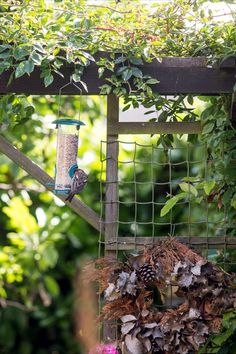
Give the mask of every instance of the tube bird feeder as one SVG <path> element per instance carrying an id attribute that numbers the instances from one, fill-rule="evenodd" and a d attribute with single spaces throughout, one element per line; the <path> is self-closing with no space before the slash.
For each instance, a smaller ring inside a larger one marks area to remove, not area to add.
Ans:
<path id="1" fill-rule="evenodd" d="M 78 148 L 79 140 L 79 134 L 80 126 L 86 125 L 82 121 L 74 119 L 57 119 L 51 123 L 56 124 L 57 134 L 57 150 L 55 178 L 55 184 L 54 189 L 55 193 L 68 194 L 70 190 L 71 186 L 72 178 L 76 169 L 78 168 L 77 161 Z"/>

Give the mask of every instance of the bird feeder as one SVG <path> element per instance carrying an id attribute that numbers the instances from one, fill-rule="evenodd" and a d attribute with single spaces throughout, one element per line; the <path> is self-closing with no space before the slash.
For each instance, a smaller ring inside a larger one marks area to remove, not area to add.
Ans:
<path id="1" fill-rule="evenodd" d="M 80 126 L 86 125 L 82 121 L 73 119 L 59 119 L 52 122 L 54 124 L 56 124 L 57 134 L 57 155 L 56 162 L 55 181 L 55 185 L 54 189 L 56 193 L 62 193 L 66 194 L 70 191 L 72 178 L 76 169 L 78 168 L 77 164 L 77 160 L 79 137 L 79 132 Z"/>

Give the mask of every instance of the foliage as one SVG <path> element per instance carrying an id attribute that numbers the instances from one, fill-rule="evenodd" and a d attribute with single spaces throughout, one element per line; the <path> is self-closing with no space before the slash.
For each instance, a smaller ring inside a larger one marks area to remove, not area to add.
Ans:
<path id="1" fill-rule="evenodd" d="M 207 349 L 207 353 L 214 353 L 221 354 L 234 353 L 236 348 L 235 343 L 236 320 L 236 316 L 235 311 L 230 311 L 226 313 L 225 313 L 223 317 L 221 332 L 220 334 L 211 336 L 210 338 L 204 347 L 200 350 L 199 354 L 204 354 Z"/>
<path id="2" fill-rule="evenodd" d="M 1 231 L 0 254 L 0 294 L 1 298 L 0 351 L 7 354 L 14 353 L 24 354 L 65 353 L 76 354 L 80 353 L 80 349 L 73 336 L 74 326 L 74 317 L 73 308 L 76 273 L 82 259 L 90 256 L 95 257 L 97 253 L 97 236 L 95 231 L 82 219 L 78 217 L 54 197 L 43 189 L 32 179 L 1 154 L 0 175 L 0 221 Z M 58 114 L 58 97 L 20 97 L 14 96 L 13 105 L 24 103 L 26 99 L 28 103 L 34 110 L 33 115 L 23 124 L 15 124 L 13 120 L 11 126 L 4 125 L 4 135 L 26 154 L 45 169 L 53 177 L 56 158 L 55 142 L 56 134 L 55 129 L 49 129 L 49 124 L 45 124 L 45 120 L 53 121 Z M 61 111 L 65 110 L 69 116 L 75 117 L 80 107 L 83 113 L 81 119 L 86 120 L 86 126 L 81 132 L 82 145 L 79 150 L 80 161 L 86 170 L 90 170 L 87 192 L 80 196 L 97 211 L 99 210 L 99 187 L 98 180 L 100 164 L 99 159 L 99 144 L 98 133 L 103 125 L 104 109 L 104 100 L 97 98 L 82 98 L 81 102 L 73 97 L 69 98 L 61 97 Z M 14 108 L 10 107 L 5 111 L 5 116 L 11 115 Z M 11 96 L 3 96 L 5 104 L 6 98 Z M 94 121 L 99 116 L 100 120 Z"/>
<path id="3" fill-rule="evenodd" d="M 178 200 L 186 198 L 191 201 L 194 201 L 199 204 L 203 199 L 207 199 L 208 203 L 215 201 L 218 209 L 225 208 L 229 217 L 229 225 L 234 223 L 236 212 L 236 206 L 235 202 L 236 198 L 235 189 L 236 185 L 235 174 L 235 130 L 231 123 L 229 115 L 230 109 L 230 104 L 229 97 L 225 96 L 218 97 L 200 98 L 206 101 L 207 105 L 200 115 L 203 126 L 201 141 L 206 144 L 207 153 L 206 160 L 207 166 L 204 166 L 207 174 L 205 181 L 200 181 L 200 176 L 192 177 L 185 177 L 179 185 L 179 191 L 175 196 L 171 196 L 161 211 L 161 216 L 167 214 L 174 206 Z M 229 229 L 228 232 L 234 235 L 234 230 Z"/>
<path id="4" fill-rule="evenodd" d="M 94 61 L 98 67 L 98 74 L 107 81 L 100 89 L 103 94 L 113 93 L 124 98 L 124 110 L 141 104 L 150 109 L 148 113 L 153 121 L 202 120 L 204 125 L 202 138 L 209 148 L 209 181 L 200 183 L 187 177 L 181 181 L 178 193 L 170 198 L 162 212 L 163 218 L 171 211 L 177 199 L 188 197 L 194 202 L 211 197 L 229 208 L 229 221 L 234 220 L 236 205 L 234 170 L 235 146 L 233 139 L 235 133 L 228 119 L 229 97 L 200 97 L 206 106 L 204 112 L 197 112 L 194 108 L 197 99 L 191 95 L 171 98 L 153 94 L 153 86 L 158 87 L 158 81 L 142 73 L 142 63 L 158 60 L 163 56 L 204 56 L 210 65 L 235 53 L 236 47 L 236 31 L 233 15 L 227 24 L 204 6 L 204 1 L 153 2 L 149 7 L 138 1 L 111 1 L 91 3 L 87 1 L 6 0 L 0 3 L 0 74 L 7 72 L 11 73 L 9 82 L 39 70 L 45 86 L 51 85 L 57 75 L 62 76 L 62 68 L 66 65 L 71 68 L 72 79 L 86 91 L 86 84 L 83 80 L 83 74 Z M 0 274 L 1 318 L 0 331 L 0 352 L 8 354 L 80 353 L 80 349 L 73 339 L 72 312 L 74 279 L 78 262 L 89 254 L 95 256 L 97 248 L 97 240 L 92 229 L 38 186 L 16 166 L 1 155 L 0 176 L 1 189 L 0 220 L 1 231 L 0 254 L 1 269 Z M 55 148 L 55 133 L 45 128 L 45 122 L 57 117 L 58 103 L 56 97 L 29 97 L 10 94 L 0 98 L 0 130 L 6 137 L 50 174 L 54 174 Z M 97 134 L 104 124 L 96 117 L 104 117 L 104 100 L 88 98 L 87 102 L 74 99 L 61 98 L 61 112 L 73 118 L 80 109 L 85 112 L 89 106 L 89 113 L 84 113 L 89 126 L 81 131 L 83 143 L 80 148 L 81 164 L 90 169 L 88 190 L 81 198 L 96 210 L 99 211 L 99 187 L 97 182 L 99 174 L 99 143 Z M 175 142 L 171 135 L 157 137 L 157 143 L 167 148 Z M 189 142 L 195 142 L 197 137 L 189 137 Z M 225 318 L 226 328 L 232 319 Z M 231 332 L 225 343 L 232 340 Z M 109 52 L 109 56 L 104 56 L 100 52 Z M 86 154 L 88 148 L 95 153 Z M 181 218 L 182 210 L 175 214 Z M 235 230 L 228 230 L 233 235 Z"/>
<path id="5" fill-rule="evenodd" d="M 173 2 L 154 2 L 148 5 L 138 1 L 117 2 L 109 0 L 105 4 L 94 4 L 84 1 L 74 2 L 72 6 L 69 0 L 61 2 L 33 1 L 16 2 L 7 0 L 1 5 L 0 28 L 0 73 L 11 69 L 10 81 L 14 78 L 18 78 L 24 75 L 29 75 L 39 66 L 41 71 L 41 77 L 44 81 L 45 86 L 49 86 L 53 81 L 55 75 L 63 76 L 61 69 L 65 64 L 72 66 L 72 78 L 86 90 L 86 84 L 82 80 L 83 71 L 93 62 L 97 62 L 99 77 L 104 77 L 107 83 L 101 87 L 101 93 L 106 94 L 113 92 L 119 96 L 124 96 L 128 104 L 137 105 L 139 100 L 146 102 L 151 99 L 155 101 L 160 100 L 152 91 L 152 85 L 159 82 L 148 76 L 144 76 L 142 72 L 142 66 L 144 62 L 150 62 L 163 56 L 204 56 L 211 62 L 234 54 L 236 48 L 233 16 L 227 24 L 218 18 L 211 9 L 205 9 L 201 1 L 195 0 L 191 2 L 180 0 Z M 96 53 L 105 51 L 109 52 L 109 56 L 97 56 Z"/>

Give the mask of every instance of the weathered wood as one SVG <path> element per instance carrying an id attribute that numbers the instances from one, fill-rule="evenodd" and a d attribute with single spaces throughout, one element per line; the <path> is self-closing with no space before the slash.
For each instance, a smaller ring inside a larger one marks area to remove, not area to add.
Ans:
<path id="1" fill-rule="evenodd" d="M 235 92 L 232 96 L 231 107 L 231 119 L 233 127 L 236 128 L 236 94 Z"/>
<path id="2" fill-rule="evenodd" d="M 36 164 L 27 157 L 15 147 L 7 141 L 4 137 L 0 135 L 0 152 L 1 152 L 23 169 L 30 175 L 47 189 L 50 190 L 49 185 L 55 181 L 44 171 Z M 55 195 L 60 199 L 68 206 L 79 215 L 92 226 L 97 230 L 100 231 L 100 219 L 98 215 L 91 209 L 77 198 L 73 198 L 72 202 L 65 202 L 66 196 L 62 195 Z"/>
<path id="3" fill-rule="evenodd" d="M 119 151 L 118 134 L 114 131 L 112 135 L 109 135 L 109 128 L 107 134 L 107 140 L 106 163 L 106 192 L 105 201 L 106 199 L 105 214 L 106 214 L 105 219 L 106 224 L 105 227 L 105 240 L 110 242 L 116 241 L 117 237 L 117 231 L 118 209 L 118 185 L 116 182 L 118 179 L 118 157 Z M 116 124 L 119 119 L 119 99 L 114 95 L 109 95 L 107 99 L 107 125 L 112 124 Z"/>
<path id="4" fill-rule="evenodd" d="M 236 248 L 236 237 L 194 237 L 182 236 L 180 237 L 175 237 L 181 242 L 187 244 L 193 247 L 200 248 L 222 249 L 227 248 Z M 116 249 L 121 250 L 132 250 L 136 248 L 139 249 L 149 245 L 158 244 L 169 237 L 161 237 L 155 236 L 153 237 L 118 237 L 116 243 L 111 243 L 106 245 L 106 248 L 112 250 Z"/>
<path id="5" fill-rule="evenodd" d="M 230 56 L 232 57 L 229 57 L 225 59 L 224 59 L 219 63 L 219 67 L 222 69 L 231 69 L 236 67 L 236 57 L 234 56 Z"/>
<path id="6" fill-rule="evenodd" d="M 105 209 L 105 256 L 111 256 L 116 257 L 117 255 L 116 248 L 110 249 L 106 247 L 106 243 L 114 242 L 116 243 L 117 238 L 118 202 L 118 185 L 116 182 L 118 179 L 118 159 L 119 149 L 118 136 L 116 132 L 111 135 L 110 136 L 107 131 L 107 140 L 106 163 L 106 194 L 105 198 L 106 202 Z M 116 124 L 119 119 L 119 99 L 114 95 L 109 95 L 107 99 L 107 124 Z M 106 321 L 104 324 L 104 339 L 109 341 L 116 340 L 116 324 L 110 321 Z"/>
<path id="7" fill-rule="evenodd" d="M 119 122 L 113 123 L 109 122 L 108 129 L 109 134 L 117 133 L 118 134 L 198 134 L 202 132 L 202 127 L 200 122 Z"/>
<path id="8" fill-rule="evenodd" d="M 223 62 L 221 66 L 208 67 L 205 58 L 164 58 L 161 62 L 155 60 L 151 63 L 146 63 L 140 67 L 145 75 L 149 75 L 154 78 L 158 79 L 160 83 L 152 85 L 154 92 L 171 95 L 178 94 L 188 94 L 186 93 L 211 95 L 225 93 L 232 93 L 235 80 L 236 69 L 233 65 L 233 59 Z M 0 77 L 0 93 L 24 93 L 33 95 L 58 94 L 60 88 L 70 81 L 71 72 L 75 69 L 69 65 L 65 65 L 62 70 L 64 78 L 56 75 L 53 83 L 45 89 L 43 81 L 40 77 L 40 69 L 36 68 L 30 76 L 25 75 L 20 78 L 16 79 L 8 86 L 7 84 L 9 79 L 10 73 L 3 73 Z M 100 94 L 100 86 L 108 82 L 98 77 L 98 66 L 93 61 L 91 64 L 86 68 L 82 80 L 87 83 L 88 93 L 81 87 L 83 94 L 94 95 Z M 79 91 L 74 85 L 69 85 L 63 90 L 63 94 L 68 95 L 80 95 Z M 103 56 L 108 57 L 109 53 L 99 53 L 94 57 L 98 58 Z M 112 74 L 106 71 L 104 76 L 108 77 Z"/>

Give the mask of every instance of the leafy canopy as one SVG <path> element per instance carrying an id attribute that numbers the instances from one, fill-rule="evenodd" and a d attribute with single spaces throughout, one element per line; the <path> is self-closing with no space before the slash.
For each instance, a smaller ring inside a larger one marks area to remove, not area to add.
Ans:
<path id="1" fill-rule="evenodd" d="M 169 2 L 144 2 L 140 0 L 124 1 L 118 2 L 109 0 L 105 2 L 80 0 L 72 2 L 68 0 L 63 1 L 29 0 L 21 1 L 7 0 L 0 3 L 0 42 L 0 73 L 10 68 L 14 69 L 14 78 L 32 74 L 36 66 L 41 66 L 41 74 L 46 87 L 53 82 L 54 74 L 61 75 L 60 69 L 65 61 L 74 67 L 74 81 L 80 81 L 83 71 L 94 60 L 94 54 L 99 51 L 108 51 L 111 55 L 111 60 L 102 59 L 97 61 L 99 67 L 99 75 L 102 76 L 105 68 L 115 73 L 113 80 L 108 86 L 117 86 L 120 90 L 114 93 L 122 95 L 127 93 L 128 89 L 121 90 L 118 86 L 116 79 L 126 82 L 131 78 L 142 79 L 142 72 L 137 66 L 142 65 L 143 61 L 150 61 L 156 58 L 166 56 L 204 56 L 210 60 L 214 60 L 235 53 L 236 47 L 235 39 L 236 31 L 232 14 L 227 23 L 210 9 L 204 6 L 204 2 L 196 0 L 192 1 L 180 0 Z M 112 89 L 103 87 L 103 93 L 107 94 Z M 119 57 L 113 55 L 118 53 L 122 53 Z M 140 90 L 140 82 L 136 85 Z"/>

